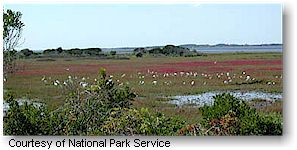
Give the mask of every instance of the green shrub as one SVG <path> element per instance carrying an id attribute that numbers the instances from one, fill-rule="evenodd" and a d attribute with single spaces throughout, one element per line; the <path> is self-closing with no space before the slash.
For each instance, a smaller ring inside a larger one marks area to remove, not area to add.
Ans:
<path id="1" fill-rule="evenodd" d="M 11 94 L 8 94 L 7 102 L 9 103 L 9 109 L 8 109 L 4 118 L 4 122 L 3 126 L 5 135 L 41 135 L 48 134 L 49 130 L 47 126 L 47 122 L 49 119 L 48 111 L 45 107 L 41 106 L 38 107 L 33 105 L 33 103 L 28 104 L 26 101 L 23 105 L 19 105 L 19 104 L 14 98 Z"/>
<path id="2" fill-rule="evenodd" d="M 71 91 L 63 107 L 58 111 L 58 115 L 55 117 L 62 119 L 61 123 L 64 127 L 58 130 L 64 130 L 57 133 L 62 133 L 66 135 L 89 135 L 100 129 L 105 120 L 109 117 L 111 112 L 113 108 L 129 108 L 132 104 L 131 102 L 136 95 L 127 87 L 124 88 L 116 87 L 114 83 L 111 78 L 107 78 L 107 76 L 104 69 L 100 69 L 99 78 L 96 84 L 90 86 L 84 89 L 72 90 Z"/>
<path id="3" fill-rule="evenodd" d="M 236 98 L 229 94 L 222 94 L 214 96 L 214 104 L 211 106 L 204 106 L 200 108 L 203 118 L 202 124 L 209 129 L 208 135 L 282 135 L 282 121 L 281 116 L 277 115 L 267 115 L 259 114 L 256 109 L 252 108 L 245 102 Z"/>
<path id="4" fill-rule="evenodd" d="M 180 119 L 173 117 L 165 117 L 164 114 L 160 113 L 150 113 L 147 109 L 143 108 L 139 110 L 133 109 L 119 109 L 115 111 L 112 112 L 112 114 L 101 128 L 101 132 L 105 135 L 176 135 L 178 130 L 185 125 L 185 122 L 180 120 Z"/>

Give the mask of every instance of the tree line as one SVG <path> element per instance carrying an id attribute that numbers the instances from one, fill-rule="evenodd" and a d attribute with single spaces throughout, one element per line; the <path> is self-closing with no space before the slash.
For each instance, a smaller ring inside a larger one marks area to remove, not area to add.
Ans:
<path id="1" fill-rule="evenodd" d="M 158 47 L 150 49 L 144 48 L 138 48 L 134 49 L 133 53 L 134 53 L 136 57 L 143 57 L 143 55 L 154 55 L 173 56 L 181 56 L 188 57 L 201 56 L 202 54 L 197 52 L 197 51 L 186 48 L 179 46 L 171 45 L 167 45 L 163 47 Z"/>

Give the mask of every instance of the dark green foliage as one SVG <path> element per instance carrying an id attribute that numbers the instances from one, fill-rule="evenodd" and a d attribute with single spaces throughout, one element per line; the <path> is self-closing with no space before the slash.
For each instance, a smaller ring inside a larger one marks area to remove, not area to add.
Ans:
<path id="1" fill-rule="evenodd" d="M 147 53 L 154 55 L 158 55 L 173 56 L 181 56 L 190 57 L 201 56 L 201 54 L 200 54 L 195 51 L 191 51 L 187 48 L 182 47 L 178 46 L 171 45 L 167 45 L 163 47 L 164 48 L 159 47 L 148 50 L 144 48 L 138 48 L 134 49 L 134 54 L 139 56 L 136 57 L 140 57 L 140 54 Z"/>
<path id="2" fill-rule="evenodd" d="M 106 70 L 101 68 L 98 82 L 88 88 L 84 89 L 76 89 L 71 91 L 64 105 L 58 112 L 57 118 L 63 118 L 62 127 L 57 133 L 62 133 L 66 135 L 91 135 L 96 133 L 101 127 L 105 120 L 109 117 L 111 112 L 113 108 L 128 108 L 131 106 L 131 102 L 135 96 L 135 94 L 131 92 L 129 88 L 122 88 L 116 87 L 112 80 L 107 78 L 105 71 Z"/>
<path id="3" fill-rule="evenodd" d="M 46 55 L 51 55 L 60 56 L 64 55 L 77 56 L 97 56 L 101 55 L 102 50 L 99 48 L 87 48 L 83 49 L 75 48 L 67 50 L 64 50 L 60 47 L 56 49 L 48 49 L 43 51 L 43 54 Z"/>
<path id="4" fill-rule="evenodd" d="M 116 56 L 116 51 L 110 51 L 110 55 L 114 56 L 115 54 Z"/>
<path id="5" fill-rule="evenodd" d="M 135 53 L 141 52 L 142 53 L 146 53 L 148 51 L 144 48 L 136 48 L 132 51 Z"/>
<path id="6" fill-rule="evenodd" d="M 4 77 L 6 77 L 9 73 L 13 73 L 15 71 L 15 67 L 16 53 L 15 48 L 20 44 L 19 40 L 20 41 L 22 33 L 23 28 L 25 25 L 21 20 L 22 14 L 21 12 L 13 11 L 9 9 L 3 11 L 3 69 Z"/>
<path id="7" fill-rule="evenodd" d="M 229 94 L 221 94 L 214 97 L 215 100 L 213 106 L 204 106 L 200 108 L 200 110 L 203 116 L 203 125 L 207 128 L 211 129 L 209 133 L 211 135 L 282 135 L 282 124 L 281 117 L 273 116 L 275 117 L 269 116 L 264 116 L 257 113 L 255 109 L 250 107 L 246 102 L 240 100 Z"/>
<path id="8" fill-rule="evenodd" d="M 137 54 L 136 52 L 136 57 L 143 57 L 143 53 L 139 52 Z"/>
<path id="9" fill-rule="evenodd" d="M 49 129 L 47 126 L 47 121 L 49 120 L 48 111 L 45 107 L 41 106 L 37 107 L 32 104 L 28 104 L 26 101 L 23 105 L 19 105 L 17 101 L 15 101 L 12 95 L 8 93 L 7 100 L 9 104 L 9 109 L 6 114 L 4 118 L 4 134 L 7 135 L 42 135 L 47 134 L 49 133 Z"/>
<path id="10" fill-rule="evenodd" d="M 33 54 L 34 52 L 31 50 L 28 49 L 24 49 L 20 51 L 20 53 L 27 57 Z"/>
<path id="11" fill-rule="evenodd" d="M 21 20 L 22 14 L 21 12 L 16 12 L 9 9 L 7 9 L 6 12 L 4 10 L 3 17 L 3 38 L 4 42 L 3 44 L 4 50 L 10 50 L 14 49 L 15 45 L 16 47 L 18 43 L 19 38 L 20 40 L 21 32 L 22 30 L 25 25 L 24 24 Z"/>
<path id="12" fill-rule="evenodd" d="M 163 52 L 162 48 L 153 48 L 155 49 L 148 50 L 149 54 L 163 54 Z"/>
<path id="13" fill-rule="evenodd" d="M 60 54 L 63 50 L 62 51 L 60 47 L 56 49 L 48 49 L 43 51 L 43 54 L 46 55 L 56 55 Z"/>
<path id="14" fill-rule="evenodd" d="M 259 128 L 261 129 L 261 134 L 266 135 L 282 135 L 283 118 L 281 114 L 277 113 L 261 114 L 263 113 L 259 114 L 260 118 Z"/>
<path id="15" fill-rule="evenodd" d="M 63 51 L 62 47 L 59 47 L 59 49 L 58 47 L 56 51 L 59 53 L 62 53 Z"/>
<path id="16" fill-rule="evenodd" d="M 111 114 L 111 115 L 102 127 L 101 132 L 105 135 L 177 135 L 177 131 L 185 125 L 185 122 L 180 120 L 180 119 L 172 117 L 165 117 L 164 114 L 160 113 L 150 113 L 147 109 L 143 108 L 139 110 L 133 109 L 120 109 L 114 110 Z"/>
<path id="17" fill-rule="evenodd" d="M 82 54 L 90 56 L 97 56 L 101 54 L 102 50 L 99 48 L 87 48 L 85 49 L 81 49 L 82 53 Z"/>

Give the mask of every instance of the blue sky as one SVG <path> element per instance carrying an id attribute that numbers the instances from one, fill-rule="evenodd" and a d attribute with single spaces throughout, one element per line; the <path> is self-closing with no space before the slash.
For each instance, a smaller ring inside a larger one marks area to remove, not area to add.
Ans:
<path id="1" fill-rule="evenodd" d="M 146 46 L 172 44 L 176 45 L 183 44 L 216 44 L 220 43 L 247 44 L 278 43 L 282 43 L 282 6 L 278 4 L 203 4 L 199 5 L 187 4 L 70 4 L 11 4 L 9 5 L 4 5 L 4 9 L 11 9 L 15 11 L 21 11 L 23 15 L 22 19 L 25 24 L 23 35 L 25 41 L 18 49 L 27 48 L 36 50 L 61 47 L 66 49 L 71 48 L 102 47 L 100 48 L 111 47 Z"/>

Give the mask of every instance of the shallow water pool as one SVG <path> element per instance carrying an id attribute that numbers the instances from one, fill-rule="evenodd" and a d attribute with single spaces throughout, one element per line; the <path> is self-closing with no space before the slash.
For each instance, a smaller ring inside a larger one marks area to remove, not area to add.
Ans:
<path id="1" fill-rule="evenodd" d="M 174 104 L 179 106 L 186 105 L 193 105 L 197 106 L 210 105 L 212 104 L 214 100 L 213 97 L 218 94 L 227 93 L 229 93 L 235 97 L 246 101 L 250 101 L 254 99 L 263 99 L 269 101 L 282 100 L 282 94 L 280 93 L 268 93 L 256 91 L 228 91 L 226 92 L 215 91 L 211 92 L 208 92 L 200 94 L 194 95 L 188 95 L 176 96 L 168 97 L 174 100 L 169 101 L 170 104 Z"/>

